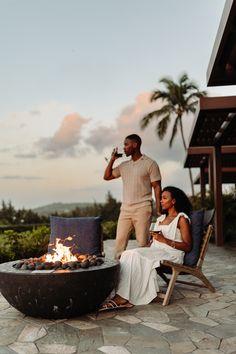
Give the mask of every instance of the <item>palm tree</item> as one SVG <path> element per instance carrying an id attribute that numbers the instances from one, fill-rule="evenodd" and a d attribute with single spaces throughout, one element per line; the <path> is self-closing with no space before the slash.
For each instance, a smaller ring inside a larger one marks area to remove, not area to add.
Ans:
<path id="1" fill-rule="evenodd" d="M 182 118 L 184 114 L 193 113 L 195 112 L 199 97 L 202 97 L 207 95 L 206 91 L 199 91 L 197 85 L 191 81 L 186 73 L 183 73 L 176 84 L 172 79 L 166 77 L 161 79 L 159 82 L 165 86 L 167 90 L 157 90 L 152 93 L 151 101 L 162 100 L 164 105 L 159 109 L 152 112 L 143 117 L 141 121 L 141 128 L 143 129 L 147 127 L 150 122 L 156 117 L 157 120 L 156 132 L 161 141 L 166 134 L 169 123 L 174 120 L 171 137 L 169 143 L 169 147 L 171 147 L 179 128 L 185 152 L 187 147 L 184 135 Z M 191 169 L 189 167 L 189 175 L 191 184 L 192 194 L 194 196 L 194 189 Z"/>

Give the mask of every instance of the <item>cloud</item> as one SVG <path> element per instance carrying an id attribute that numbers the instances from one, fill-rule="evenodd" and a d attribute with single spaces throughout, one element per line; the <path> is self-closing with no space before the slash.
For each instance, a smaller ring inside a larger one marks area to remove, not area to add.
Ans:
<path id="1" fill-rule="evenodd" d="M 2 148 L 1 150 L 0 148 L 0 153 L 7 153 L 12 149 L 8 148 Z"/>
<path id="2" fill-rule="evenodd" d="M 0 176 L 0 179 L 5 180 L 38 180 L 42 179 L 42 177 L 34 176 L 28 176 L 12 175 L 7 175 L 3 176 Z"/>
<path id="3" fill-rule="evenodd" d="M 134 104 L 125 107 L 115 121 L 110 127 L 101 125 L 90 131 L 90 134 L 86 141 L 89 144 L 99 153 L 107 148 L 111 149 L 115 146 L 122 146 L 124 138 L 128 135 L 134 133 L 140 135 L 143 141 L 142 150 L 145 153 L 158 160 L 163 162 L 167 160 L 174 161 L 182 161 L 185 155 L 180 136 L 177 136 L 174 141 L 172 148 L 169 148 L 169 142 L 172 126 L 171 124 L 166 135 L 162 141 L 158 138 L 155 129 L 156 125 L 156 121 L 151 122 L 148 127 L 143 130 L 142 131 L 140 123 L 142 118 L 151 111 L 161 108 L 162 102 L 150 102 L 150 92 L 144 92 L 137 96 Z"/>
<path id="4" fill-rule="evenodd" d="M 17 158 L 29 159 L 36 158 L 37 156 L 37 155 L 33 153 L 30 153 L 26 154 L 28 153 L 22 154 L 24 153 L 18 153 L 20 154 L 15 154 L 14 157 Z"/>
<path id="5" fill-rule="evenodd" d="M 65 116 L 59 128 L 52 137 L 48 137 L 39 139 L 35 144 L 39 149 L 40 153 L 41 153 L 47 157 L 51 158 L 55 158 L 63 155 L 70 156 L 76 156 L 76 146 L 80 143 L 81 139 L 81 134 L 83 126 L 88 123 L 91 119 L 86 119 L 81 116 L 77 113 L 72 113 Z"/>
<path id="6" fill-rule="evenodd" d="M 95 129 L 91 130 L 90 135 L 86 140 L 85 140 L 87 144 L 91 145 L 96 151 L 100 153 L 101 152 L 108 146 L 114 146 L 114 142 L 118 141 L 119 139 L 119 135 L 116 129 L 114 128 L 104 126 L 100 126 Z"/>
<path id="7" fill-rule="evenodd" d="M 40 110 L 36 109 L 32 109 L 34 110 L 30 110 L 29 113 L 32 115 L 36 115 L 37 116 L 41 114 Z"/>

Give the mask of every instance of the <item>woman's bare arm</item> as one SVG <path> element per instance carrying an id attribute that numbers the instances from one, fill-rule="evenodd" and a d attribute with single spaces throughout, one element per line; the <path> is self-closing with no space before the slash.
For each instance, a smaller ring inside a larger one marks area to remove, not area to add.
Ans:
<path id="1" fill-rule="evenodd" d="M 176 249 L 181 250 L 185 252 L 189 252 L 191 250 L 192 246 L 192 240 L 190 226 L 189 220 L 184 217 L 185 216 L 180 216 L 178 223 L 178 227 L 180 230 L 182 241 L 183 242 L 179 242 L 166 238 L 162 233 L 158 232 L 151 232 L 152 235 L 154 239 L 158 241 L 166 244 Z"/>

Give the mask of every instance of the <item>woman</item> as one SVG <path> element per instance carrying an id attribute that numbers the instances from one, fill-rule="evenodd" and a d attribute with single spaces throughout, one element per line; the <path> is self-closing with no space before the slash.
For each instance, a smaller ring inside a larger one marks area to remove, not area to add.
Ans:
<path id="1" fill-rule="evenodd" d="M 160 267 L 160 261 L 164 259 L 182 264 L 185 252 L 191 251 L 192 242 L 189 219 L 189 214 L 192 208 L 190 201 L 184 192 L 177 187 L 168 186 L 162 190 L 161 204 L 164 214 L 157 218 L 154 231 L 150 232 L 152 239 L 150 247 L 143 247 L 124 251 L 121 256 L 120 261 L 120 278 L 116 294 L 112 299 L 104 303 L 99 311 L 101 311 L 124 307 L 131 307 L 134 305 L 142 305 L 150 303 L 156 297 L 159 290 L 157 273 L 155 268 Z"/>

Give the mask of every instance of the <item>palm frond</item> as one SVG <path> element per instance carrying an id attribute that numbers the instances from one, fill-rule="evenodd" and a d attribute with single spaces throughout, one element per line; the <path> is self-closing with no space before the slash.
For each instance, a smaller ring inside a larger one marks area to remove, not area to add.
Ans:
<path id="1" fill-rule="evenodd" d="M 168 97 L 168 93 L 164 91 L 156 90 L 158 91 L 154 91 L 150 99 L 151 103 L 152 102 L 159 99 L 163 99 L 163 100 Z"/>
<path id="2" fill-rule="evenodd" d="M 169 120 L 170 122 L 170 115 L 166 115 L 166 117 L 165 115 L 161 121 L 160 120 L 156 128 L 156 132 L 160 139 L 161 140 L 163 139 L 167 131 Z"/>
<path id="3" fill-rule="evenodd" d="M 172 144 L 177 132 L 178 123 L 179 119 L 179 118 L 178 116 L 175 120 L 172 131 L 172 133 L 169 143 L 169 147 L 172 147 Z"/>
<path id="4" fill-rule="evenodd" d="M 154 118 L 158 119 L 160 117 L 164 115 L 168 115 L 170 116 L 173 112 L 173 107 L 167 104 L 168 105 L 165 105 L 161 108 L 152 112 L 151 112 L 145 116 L 141 119 L 141 129 L 143 129 L 147 127 L 152 119 Z"/>
<path id="5" fill-rule="evenodd" d="M 141 129 L 143 129 L 147 127 L 155 114 L 155 110 L 154 112 L 152 112 L 148 114 L 142 118 L 140 123 Z"/>
<path id="6" fill-rule="evenodd" d="M 185 109 L 186 113 L 193 112 L 191 113 L 195 113 L 197 106 L 198 100 L 194 101 L 187 105 Z"/>

